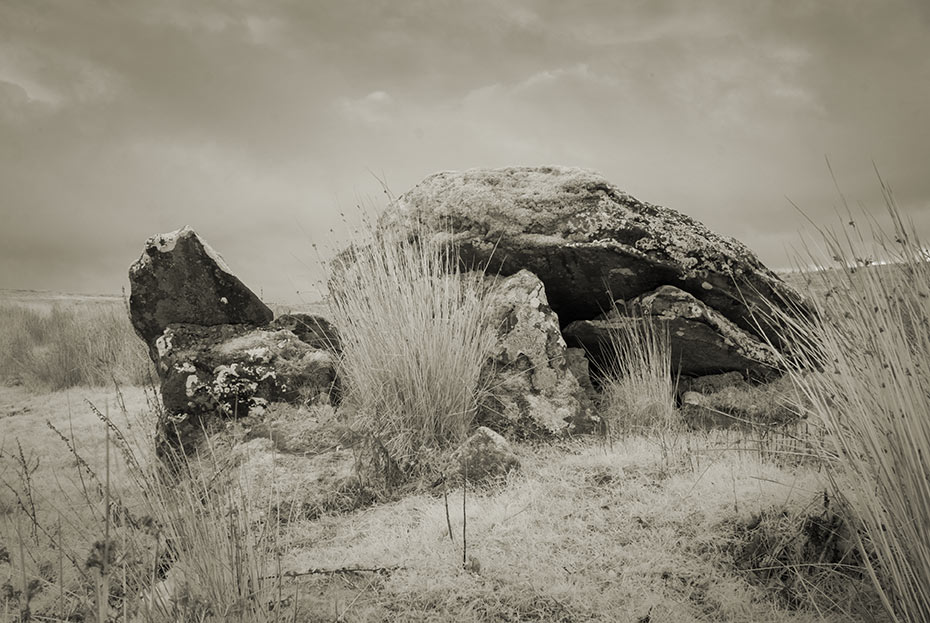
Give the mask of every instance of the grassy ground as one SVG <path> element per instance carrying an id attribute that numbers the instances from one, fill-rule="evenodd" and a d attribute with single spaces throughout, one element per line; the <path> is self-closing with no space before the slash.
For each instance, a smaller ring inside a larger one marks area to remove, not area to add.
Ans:
<path id="1" fill-rule="evenodd" d="M 84 385 L 98 386 L 111 384 L 115 381 L 124 384 L 144 384 L 152 377 L 153 371 L 144 346 L 136 337 L 129 320 L 125 303 L 118 297 L 64 296 L 34 291 L 0 291 L 0 376 L 0 382 L 9 385 L 24 385 L 35 390 L 50 391 Z"/>
<path id="2" fill-rule="evenodd" d="M 781 566 L 788 579 L 754 581 L 753 571 L 738 571 L 746 535 L 737 529 L 773 507 L 794 517 L 818 513 L 824 481 L 814 470 L 778 467 L 758 460 L 758 455 L 725 450 L 704 437 L 681 435 L 682 453 L 666 463 L 655 440 L 632 436 L 610 448 L 583 442 L 557 447 L 521 448 L 524 470 L 499 486 L 467 498 L 467 565 L 463 570 L 461 492 L 454 491 L 450 539 L 443 498 L 416 496 L 341 518 L 329 517 L 297 527 L 289 537 L 287 567 L 299 572 L 315 568 L 398 568 L 388 573 L 312 579 L 311 591 L 350 581 L 355 588 L 352 599 L 319 601 L 321 620 L 377 621 L 382 620 L 441 621 L 639 621 L 650 615 L 654 621 L 804 621 L 816 614 L 811 606 L 792 607 L 824 590 L 828 577 L 813 578 L 797 560 Z M 828 620 L 854 620 L 856 588 L 868 583 L 861 579 L 848 581 L 842 594 L 832 589 L 820 601 Z"/>
<path id="3" fill-rule="evenodd" d="M 690 431 L 666 418 L 644 418 L 634 427 L 614 426 L 612 435 L 515 446 L 523 467 L 503 481 L 478 489 L 423 489 L 404 496 L 379 493 L 335 512 L 283 516 L 248 484 L 255 480 L 208 457 L 183 487 L 155 468 L 148 453 L 153 425 L 152 395 L 132 385 L 119 394 L 91 375 L 71 381 L 72 361 L 96 361 L 86 369 L 122 371 L 120 356 L 88 356 L 100 340 L 84 340 L 85 333 L 121 326 L 111 306 L 57 300 L 49 308 L 7 313 L 0 335 L 21 354 L 4 362 L 7 384 L 0 389 L 0 620 L 123 620 L 168 621 L 633 621 L 892 621 L 872 580 L 889 568 L 867 534 L 848 523 L 848 502 L 835 494 L 859 489 L 864 472 L 817 450 L 823 444 L 836 455 L 842 431 L 829 430 L 829 401 L 817 401 L 818 374 L 762 389 L 742 387 L 711 404 L 770 421 L 763 412 L 798 400 L 796 386 L 808 387 L 807 419 L 795 425 L 743 427 L 714 432 Z M 277 443 L 252 439 L 263 465 L 287 478 L 295 457 Z M 302 436 L 324 439 L 332 422 L 298 410 Z M 30 382 L 8 373 L 27 360 L 26 352 L 51 372 Z M 416 366 L 389 378 L 401 395 L 423 381 Z M 130 352 L 140 344 L 124 326 L 114 330 L 116 352 Z M 412 288 L 409 305 L 393 315 L 397 322 L 409 322 L 424 293 Z M 463 292 L 440 278 L 451 311 Z M 66 358 L 41 358 L 65 343 L 80 347 Z M 609 406 L 620 419 L 630 392 L 618 392 Z M 429 386 L 458 381 L 464 373 L 430 375 Z M 422 422 L 433 422 L 438 415 L 430 405 Z M 438 371 L 454 351 L 440 351 Z M 417 442 L 418 452 L 432 452 L 433 444 Z M 383 299 L 397 288 L 392 274 Z M 126 444 L 117 439 L 117 430 L 129 431 Z M 52 391 L 65 378 L 72 389 Z M 670 387 L 664 386 L 659 398 L 665 404 Z M 430 312 L 421 321 L 448 316 Z M 174 598 L 159 604 L 159 591 Z M 337 486 L 322 479 L 314 487 Z"/>
<path id="4" fill-rule="evenodd" d="M 317 621 L 639 621 L 650 615 L 652 621 L 807 621 L 820 615 L 828 621 L 865 620 L 870 612 L 881 620 L 880 606 L 863 572 L 848 573 L 825 544 L 805 534 L 804 525 L 811 517 L 831 517 L 823 501 L 828 478 L 812 460 L 776 452 L 773 442 L 745 432 L 664 432 L 606 441 L 591 438 L 550 445 L 525 445 L 516 447 L 524 468 L 499 484 L 465 493 L 466 524 L 462 524 L 462 489 L 450 491 L 449 496 L 420 494 L 350 512 L 291 522 L 269 544 L 263 559 L 268 575 L 285 572 L 280 584 L 284 620 Z M 42 421 L 47 418 L 70 437 L 98 474 L 103 474 L 104 444 L 100 421 L 79 397 L 85 396 L 98 405 L 117 402 L 108 390 L 82 390 L 35 395 L 18 388 L 4 394 L 4 439 L 18 439 L 28 460 L 40 459 L 30 483 L 44 525 L 56 527 L 59 514 L 66 518 L 64 532 L 74 535 L 63 546 L 84 565 L 104 530 L 99 513 L 87 512 L 73 456 Z M 58 555 L 40 535 L 41 548 L 31 545 L 27 518 L 9 488 L 0 493 L 2 541 L 13 563 L 0 567 L 11 587 L 17 587 L 17 539 L 26 537 L 26 566 L 40 576 L 42 566 L 51 577 L 34 599 L 35 606 L 54 603 Z M 144 392 L 135 388 L 124 393 L 129 419 L 110 407 L 122 427 L 134 420 L 138 432 L 147 417 Z M 2 479 L 20 491 L 18 447 L 11 446 L 0 460 Z M 114 449 L 111 480 L 115 495 L 133 490 Z"/>

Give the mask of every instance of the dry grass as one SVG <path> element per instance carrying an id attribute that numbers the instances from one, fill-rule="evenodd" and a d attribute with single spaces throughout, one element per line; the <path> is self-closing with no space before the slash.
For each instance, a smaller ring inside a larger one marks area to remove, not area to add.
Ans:
<path id="1" fill-rule="evenodd" d="M 870 594 L 866 577 L 829 584 L 803 567 L 818 563 L 816 556 L 786 558 L 782 569 L 802 599 L 791 604 L 778 595 L 783 585 L 774 579 L 756 583 L 755 569 L 739 565 L 732 555 L 747 539 L 735 526 L 748 524 L 765 509 L 783 509 L 799 522 L 820 510 L 812 507 L 826 483 L 815 471 L 783 469 L 759 460 L 758 454 L 700 449 L 702 441 L 691 435 L 693 465 L 667 466 L 652 440 L 634 434 L 616 442 L 611 449 L 585 442 L 559 448 L 520 448 L 524 468 L 501 486 L 470 495 L 467 507 L 468 566 L 462 569 L 462 508 L 456 504 L 451 510 L 451 539 L 443 498 L 421 495 L 374 507 L 347 517 L 325 517 L 296 527 L 288 537 L 285 568 L 298 572 L 321 568 L 382 568 L 386 573 L 361 573 L 343 577 L 307 576 L 308 592 L 336 595 L 338 586 L 349 587 L 341 601 L 321 601 L 319 620 L 372 621 L 637 621 L 649 616 L 658 621 L 809 621 L 821 618 L 807 594 L 831 586 L 832 593 L 818 596 L 823 621 L 863 620 Z M 782 548 L 772 539 L 773 560 Z M 449 499 L 461 500 L 460 491 L 453 491 Z M 800 587 L 795 575 L 808 583 Z"/>
<path id="2" fill-rule="evenodd" d="M 88 403 L 77 407 L 80 435 L 76 436 L 60 421 L 49 425 L 58 451 L 37 453 L 35 448 L 18 441 L 0 455 L 3 511 L 0 521 L 0 572 L 6 572 L 0 591 L 0 612 L 9 620 L 178 621 L 294 621 L 268 607 L 283 602 L 273 549 L 277 538 L 277 522 L 259 522 L 268 509 L 255 508 L 251 500 L 260 497 L 238 485 L 246 479 L 211 474 L 186 461 L 169 471 L 150 461 L 150 438 L 139 431 L 152 429 L 151 411 L 140 422 L 125 406 L 115 407 L 113 418 Z M 96 420 L 95 442 L 86 447 L 79 441 L 93 425 L 88 419 Z M 63 457 L 64 466 L 45 466 L 48 455 Z M 181 487 L 176 475 L 179 471 L 186 474 Z"/>
<path id="3" fill-rule="evenodd" d="M 382 471 L 395 469 L 405 473 L 423 471 L 435 450 L 462 441 L 469 431 L 483 389 L 481 371 L 496 341 L 496 327 L 489 326 L 486 288 L 480 273 L 460 273 L 449 249 L 439 244 L 421 243 L 386 234 L 373 236 L 369 244 L 355 245 L 351 260 L 338 265 L 330 284 L 332 313 L 341 335 L 343 352 L 340 369 L 345 389 L 345 404 L 353 426 L 367 437 L 378 452 L 378 462 Z"/>
<path id="4" fill-rule="evenodd" d="M 825 422 L 829 437 L 828 457 L 837 491 L 845 501 L 848 514 L 861 531 L 860 546 L 872 555 L 864 558 L 889 611 L 900 621 L 930 621 L 930 481 L 926 478 L 930 470 L 930 322 L 930 267 L 925 249 L 912 229 L 902 222 L 890 190 L 883 185 L 887 206 L 895 227 L 890 237 L 875 225 L 864 228 L 851 223 L 842 235 L 822 231 L 825 251 L 834 261 L 821 261 L 821 266 L 833 268 L 832 282 L 817 288 L 823 294 L 816 299 L 818 316 L 809 323 L 794 322 L 788 338 L 795 346 L 792 377 L 807 401 L 809 414 Z M 863 258 L 885 258 L 886 265 L 866 267 Z"/>
<path id="5" fill-rule="evenodd" d="M 35 620 L 96 619 L 104 601 L 113 620 L 138 612 L 144 620 L 339 621 L 636 621 L 646 616 L 665 621 L 809 621 L 820 616 L 827 621 L 865 620 L 873 610 L 867 579 L 834 571 L 830 563 L 804 552 L 803 527 L 826 485 L 826 477 L 807 467 L 777 466 L 727 431 L 716 434 L 672 433 L 678 451 L 668 455 L 654 438 L 633 434 L 617 439 L 609 449 L 592 439 L 553 446 L 516 446 L 524 467 L 499 486 L 468 493 L 464 526 L 461 489 L 450 491 L 448 524 L 443 496 L 416 495 L 351 513 L 335 513 L 281 524 L 272 507 L 256 508 L 257 495 L 236 473 L 213 479 L 208 456 L 183 486 L 147 469 L 145 456 L 139 458 L 142 469 L 132 469 L 123 454 L 111 448 L 109 461 L 103 426 L 86 406 L 74 405 L 75 452 L 53 450 L 23 414 L 11 416 L 24 440 L 28 464 L 41 455 L 41 465 L 29 478 L 40 516 L 39 547 L 32 541 L 30 517 L 9 498 L 1 536 L 11 562 L 0 564 L 0 583 L 7 579 L 10 590 L 0 597 L 0 615 L 16 621 L 23 587 L 34 587 L 30 604 Z M 110 463 L 111 514 L 104 515 L 106 494 L 89 481 L 87 500 L 77 479 L 79 453 L 102 482 Z M 50 403 L 20 390 L 30 409 L 61 409 L 67 402 L 62 392 Z M 162 583 L 160 606 L 149 597 L 170 563 L 174 600 Z M 129 445 L 146 447 L 151 420 L 135 424 Z M 17 461 L 11 458 L 2 476 L 22 491 Z M 145 414 L 144 397 L 136 389 L 128 394 L 129 411 Z M 74 477 L 64 506 L 57 475 Z M 113 406 L 110 410 L 122 426 L 137 421 Z M 60 510 L 64 548 L 53 547 Z M 746 530 L 760 514 L 772 518 L 752 531 Z M 65 413 L 56 421 L 69 437 Z M 105 541 L 114 546 L 105 557 L 100 546 Z M 468 568 L 462 568 L 462 548 L 466 548 Z"/>
<path id="6" fill-rule="evenodd" d="M 609 342 L 603 346 L 609 362 L 598 372 L 601 378 L 600 413 L 607 425 L 608 434 L 613 438 L 637 431 L 651 430 L 656 431 L 670 429 L 678 419 L 675 407 L 675 387 L 671 369 L 671 352 L 668 335 L 651 318 L 633 315 L 629 321 L 610 331 Z M 626 317 L 627 313 L 622 313 L 614 306 L 613 317 Z"/>
<path id="7" fill-rule="evenodd" d="M 0 304 L 0 376 L 0 383 L 24 385 L 36 391 L 53 391 L 70 387 L 110 385 L 115 381 L 126 384 L 141 385 L 152 379 L 153 370 L 144 346 L 134 332 L 124 305 L 110 301 L 84 305 L 57 303 L 45 310 L 12 303 Z"/>
<path id="8" fill-rule="evenodd" d="M 153 412 L 138 388 L 109 403 L 115 427 L 107 427 L 71 393 L 34 394 L 22 388 L 2 388 L 0 462 L 0 616 L 5 620 L 82 620 L 205 621 L 736 621 L 885 620 L 868 574 L 879 579 L 888 608 L 902 620 L 927 620 L 900 605 L 916 594 L 894 581 L 921 579 L 912 568 L 928 550 L 902 514 L 904 503 L 925 521 L 925 470 L 927 413 L 926 359 L 926 289 L 930 276 L 920 262 L 903 270 L 909 285 L 882 277 L 867 287 L 833 295 L 849 321 L 802 327 L 809 358 L 849 356 L 824 375 L 797 376 L 811 421 L 834 418 L 834 470 L 828 477 L 809 461 L 807 439 L 798 441 L 804 462 L 783 460 L 795 449 L 771 451 L 772 442 L 745 431 L 685 432 L 677 428 L 667 341 L 646 321 L 616 336 L 617 366 L 608 374 L 602 406 L 611 423 L 612 444 L 591 440 L 515 446 L 524 467 L 493 488 L 411 496 L 349 512 L 330 510 L 284 522 L 239 472 L 213 473 L 228 463 L 207 458 L 176 466 L 188 479 L 179 482 L 149 464 Z M 452 269 L 445 249 L 383 238 L 356 250 L 355 263 L 334 277 L 334 309 L 346 349 L 342 372 L 348 395 L 339 413 L 384 453 L 381 467 L 426 471 L 440 450 L 465 436 L 482 391 L 481 371 L 497 330 L 486 326 L 483 284 Z M 33 315 L 0 334 L 30 336 L 26 349 L 41 355 L 52 329 L 32 329 Z M 856 308 L 850 296 L 878 306 L 877 292 L 901 299 L 858 329 L 868 308 Z M 776 398 L 747 394 L 727 397 L 737 409 Z M 261 456 L 270 479 L 293 457 Z M 845 545 L 855 540 L 874 558 L 849 559 Z M 845 531 L 831 513 L 839 507 L 855 511 Z M 833 498 L 828 512 L 823 492 L 831 481 L 847 502 Z M 299 485 L 261 482 L 263 488 L 301 490 Z M 41 423 L 47 416 L 63 434 L 64 443 Z M 100 406 L 100 390 L 80 390 Z M 97 361 L 105 369 L 121 359 L 109 356 Z M 899 359 L 889 364 L 865 348 Z M 92 322 L 111 324 L 115 319 L 99 315 Z M 904 335 L 889 328 L 900 319 Z M 884 525 L 887 536 L 868 533 Z M 861 288 L 862 272 L 850 272 Z"/>

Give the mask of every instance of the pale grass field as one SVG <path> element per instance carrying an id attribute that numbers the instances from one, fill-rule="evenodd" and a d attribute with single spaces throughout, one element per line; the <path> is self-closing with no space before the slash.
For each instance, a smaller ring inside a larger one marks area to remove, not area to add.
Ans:
<path id="1" fill-rule="evenodd" d="M 110 414 L 116 424 L 130 435 L 137 436 L 139 448 L 144 448 L 154 432 L 150 406 L 151 393 L 142 387 L 121 387 L 121 392 L 129 417 L 118 407 L 119 398 L 113 388 L 99 388 L 83 387 L 46 393 L 36 393 L 22 387 L 0 386 L 0 453 L 5 458 L 0 465 L 0 478 L 11 479 L 9 457 L 17 453 L 20 444 L 26 456 L 38 458 L 40 462 L 35 479 L 43 483 L 60 481 L 65 489 L 72 489 L 78 476 L 74 469 L 75 459 L 56 433 L 48 427 L 50 422 L 69 439 L 96 472 L 102 473 L 104 468 L 106 439 L 105 426 L 86 402 L 93 404 L 102 412 Z M 117 483 L 121 480 L 125 466 L 119 454 L 114 452 L 111 466 L 112 476 Z M 11 492 L 4 487 L 0 492 L 0 509 L 9 508 Z"/>
<path id="2" fill-rule="evenodd" d="M 462 570 L 461 490 L 453 492 L 451 514 L 453 539 L 449 539 L 444 499 L 418 495 L 345 517 L 329 517 L 296 527 L 289 535 L 286 567 L 298 572 L 313 568 L 364 567 L 400 568 L 386 577 L 370 575 L 354 579 L 353 603 L 319 603 L 330 608 L 316 620 L 332 620 L 348 612 L 345 621 L 439 620 L 638 621 L 649 615 L 656 621 L 809 621 L 815 613 L 808 609 L 792 611 L 781 606 L 765 588 L 752 586 L 726 563 L 724 550 L 738 540 L 729 528 L 768 508 L 785 509 L 791 516 L 812 512 L 826 482 L 815 470 L 783 468 L 759 460 L 757 454 L 712 449 L 713 441 L 702 435 L 682 435 L 677 439 L 685 446 L 671 465 L 663 459 L 657 440 L 634 436 L 608 447 L 586 442 L 543 448 L 520 448 L 524 469 L 500 485 L 467 498 L 468 562 L 472 571 Z M 824 620 L 852 620 L 846 611 L 856 594 L 852 589 Z M 314 581 L 321 589 L 344 581 L 340 578 Z"/>
<path id="3" fill-rule="evenodd" d="M 795 530 L 805 516 L 820 513 L 827 478 L 815 464 L 776 453 L 777 447 L 746 434 L 669 432 L 606 441 L 594 438 L 543 446 L 516 446 L 524 468 L 504 482 L 486 489 L 466 491 L 467 570 L 462 564 L 462 490 L 449 491 L 449 520 L 454 538 L 449 539 L 444 498 L 422 494 L 340 515 L 289 523 L 274 545 L 275 555 L 264 562 L 268 572 L 293 572 L 281 582 L 281 594 L 297 608 L 299 621 L 640 621 L 648 615 L 651 621 L 863 621 L 865 611 L 884 621 L 866 579 L 830 578 L 787 566 L 785 572 L 799 577 L 786 583 L 813 605 L 791 606 L 780 594 L 784 581 L 749 582 L 753 572 L 738 571 L 731 560 L 746 538 L 733 528 L 764 512 L 785 512 Z M 17 485 L 16 442 L 21 443 L 26 456 L 40 458 L 31 482 L 38 507 L 50 526 L 60 514 L 76 533 L 66 545 L 85 558 L 102 528 L 84 506 L 74 457 L 44 422 L 48 420 L 73 440 L 80 454 L 102 475 L 106 445 L 103 426 L 84 399 L 108 411 L 122 429 L 131 424 L 141 449 L 153 429 L 144 389 L 132 387 L 122 391 L 129 419 L 118 408 L 114 389 L 78 388 L 41 395 L 17 387 L 0 389 L 4 448 L 0 480 Z M 8 550 L 15 552 L 12 535 L 28 526 L 7 487 L 0 491 L 3 533 Z M 117 493 L 127 484 L 118 452 L 111 451 L 111 483 Z M 348 568 L 383 569 L 388 571 L 300 575 L 312 569 L 335 570 Z M 53 554 L 28 547 L 27 556 L 54 561 Z M 764 461 L 757 447 L 770 445 Z"/>
<path id="4" fill-rule="evenodd" d="M 297 597 L 301 621 L 638 621 L 650 614 L 652 621 L 808 621 L 819 617 L 814 607 L 789 607 L 779 595 L 780 582 L 754 584 L 728 560 L 743 539 L 734 528 L 771 509 L 797 519 L 821 512 L 827 476 L 811 462 L 794 465 L 794 460 L 762 460 L 753 437 L 734 433 L 669 432 L 646 436 L 633 435 L 607 443 L 595 438 L 541 446 L 516 446 L 524 468 L 499 485 L 466 492 L 467 570 L 462 567 L 462 490 L 449 491 L 449 538 L 444 497 L 422 494 L 340 515 L 290 523 L 275 545 L 282 571 L 297 574 L 283 580 L 283 595 Z M 74 458 L 45 424 L 46 419 L 73 438 L 77 449 L 102 474 L 105 446 L 102 425 L 83 399 L 98 405 L 117 404 L 114 390 L 82 388 L 48 394 L 32 394 L 20 388 L 3 388 L 3 410 L 18 412 L 0 420 L 5 439 L 0 480 L 16 483 L 16 465 L 9 453 L 21 442 L 25 456 L 41 459 L 32 484 L 41 513 L 53 524 L 60 513 L 68 524 L 88 521 Z M 818 595 L 831 577 L 808 577 L 805 569 L 786 569 L 812 584 L 799 595 L 820 606 L 825 621 L 862 620 L 866 610 L 883 620 L 866 579 L 841 579 L 840 590 Z M 153 428 L 142 388 L 126 388 L 123 393 L 130 419 L 113 406 L 109 411 L 122 429 L 132 423 L 142 445 Z M 9 489 L 0 492 L 7 543 L 18 512 Z M 115 451 L 111 453 L 111 483 L 116 492 L 124 485 L 124 470 Z M 388 571 L 301 575 L 311 569 L 382 568 Z"/>
<path id="5" fill-rule="evenodd" d="M 192 555 L 215 560 L 216 580 L 241 582 L 222 562 L 227 555 L 248 557 L 249 584 L 264 601 L 243 611 L 229 611 L 222 592 L 202 593 L 172 617 L 152 613 L 140 620 L 339 621 L 625 621 L 643 623 L 698 621 L 888 621 L 868 577 L 851 558 L 838 565 L 807 550 L 803 528 L 810 517 L 831 516 L 825 505 L 830 479 L 809 445 L 819 440 L 816 421 L 792 431 L 691 432 L 669 425 L 604 438 L 589 437 L 538 445 L 516 444 L 523 469 L 490 487 L 448 490 L 448 495 L 419 493 L 309 519 L 294 518 L 278 527 L 267 508 L 242 515 L 252 533 L 243 535 L 240 523 L 233 524 L 232 541 L 202 542 Z M 11 592 L 39 577 L 32 606 L 33 620 L 63 620 L 61 601 L 90 621 L 106 617 L 89 609 L 95 601 L 75 588 L 75 571 L 55 574 L 63 556 L 42 537 L 29 535 L 32 503 L 39 521 L 54 531 L 61 520 L 62 542 L 77 566 L 83 565 L 104 533 L 102 496 L 85 495 L 78 459 L 46 424 L 46 419 L 62 432 L 100 479 L 106 472 L 106 429 L 85 398 L 127 432 L 140 460 L 148 462 L 153 425 L 152 395 L 136 385 L 122 388 L 122 404 L 115 388 L 79 386 L 50 393 L 40 387 L 0 387 L 0 618 L 27 620 Z M 111 495 L 135 505 L 133 483 L 116 447 L 109 445 Z M 209 508 L 207 532 L 223 535 L 229 507 Z M 196 558 L 175 564 L 179 573 L 203 574 Z M 247 508 L 251 492 L 237 489 L 236 509 Z M 129 617 L 118 608 L 110 613 L 112 621 Z M 30 479 L 24 483 L 20 446 Z M 64 583 L 73 594 L 60 597 Z M 122 601 L 139 602 L 139 592 Z"/>

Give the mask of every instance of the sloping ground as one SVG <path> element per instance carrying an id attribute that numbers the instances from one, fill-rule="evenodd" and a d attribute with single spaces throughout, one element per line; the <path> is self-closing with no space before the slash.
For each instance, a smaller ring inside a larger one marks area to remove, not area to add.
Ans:
<path id="1" fill-rule="evenodd" d="M 847 534 L 823 534 L 833 517 L 825 507 L 826 478 L 813 462 L 796 460 L 803 447 L 786 437 L 761 438 L 748 432 L 724 431 L 712 433 L 669 433 L 630 437 L 610 446 L 593 437 L 551 445 L 516 445 L 523 469 L 493 487 L 468 491 L 464 503 L 468 523 L 463 526 L 461 489 L 412 496 L 343 514 L 333 513 L 283 524 L 275 545 L 281 563 L 271 562 L 266 575 L 286 574 L 271 600 L 284 621 L 631 621 L 809 621 L 819 618 L 818 607 L 827 621 L 885 620 L 867 578 L 856 569 Z M 82 502 L 75 458 L 43 423 L 47 418 L 70 437 L 99 474 L 104 455 L 103 427 L 81 398 L 89 398 L 124 427 L 135 421 L 133 433 L 143 447 L 151 430 L 142 390 L 131 387 L 125 393 L 127 420 L 110 390 L 83 389 L 37 396 L 19 388 L 1 388 L 3 442 L 0 475 L 5 482 L 17 483 L 17 438 L 27 458 L 41 458 L 31 480 L 40 512 L 50 526 L 65 512 L 67 532 L 78 529 L 66 545 L 82 559 L 101 531 Z M 16 504 L 5 489 L 0 496 L 0 515 L 16 518 Z M 113 487 L 119 491 L 124 480 L 118 453 L 113 451 Z M 35 612 L 58 592 L 50 589 L 35 597 Z M 28 556 L 55 561 L 58 553 L 31 549 Z M 288 454 L 275 459 L 281 477 L 287 476 Z M 15 552 L 15 532 L 9 524 L 7 552 Z M 274 530 L 274 523 L 259 521 L 255 529 Z M 463 531 L 467 537 L 463 569 Z M 13 568 L 0 563 L 0 574 Z"/>
<path id="2" fill-rule="evenodd" d="M 296 575 L 282 590 L 284 595 L 296 595 L 301 621 L 811 621 L 822 607 L 826 621 L 860 620 L 866 611 L 878 612 L 867 580 L 855 574 L 813 573 L 801 564 L 785 566 L 774 550 L 763 566 L 784 566 L 775 574 L 746 564 L 746 541 L 760 541 L 753 529 L 771 512 L 800 527 L 806 517 L 823 512 L 824 475 L 809 467 L 781 467 L 760 461 L 758 451 L 739 450 L 745 439 L 676 434 L 654 439 L 635 437 L 608 448 L 590 440 L 559 447 L 520 447 L 523 470 L 495 488 L 466 494 L 467 525 L 463 526 L 461 489 L 449 492 L 449 497 L 416 496 L 343 516 L 329 516 L 292 526 L 281 546 L 284 569 Z M 785 549 L 791 537 L 781 533 L 765 541 L 772 550 Z M 810 566 L 826 567 L 822 555 L 812 552 Z M 467 529 L 467 550 L 463 569 L 462 532 Z"/>

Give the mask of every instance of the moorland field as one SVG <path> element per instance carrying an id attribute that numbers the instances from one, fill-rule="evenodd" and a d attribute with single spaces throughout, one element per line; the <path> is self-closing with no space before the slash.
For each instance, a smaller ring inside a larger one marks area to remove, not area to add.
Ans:
<path id="1" fill-rule="evenodd" d="M 930 500 L 926 460 L 930 447 L 930 328 L 930 269 L 913 237 L 893 249 L 895 262 L 881 266 L 856 266 L 857 249 L 837 244 L 848 259 L 828 270 L 783 276 L 816 300 L 821 316 L 785 327 L 795 348 L 785 376 L 769 385 L 734 388 L 712 399 L 720 413 L 753 413 L 755 421 L 704 430 L 685 427 L 678 416 L 676 388 L 654 335 L 633 335 L 614 377 L 604 379 L 599 407 L 610 426 L 599 435 L 513 443 L 522 468 L 478 488 L 410 486 L 372 490 L 309 514 L 279 486 L 272 497 L 245 474 L 213 457 L 216 472 L 184 466 L 168 475 L 151 453 L 152 436 L 159 411 L 156 378 L 145 347 L 132 330 L 123 299 L 6 291 L 0 297 L 0 621 L 631 621 L 930 621 Z M 303 410 L 316 455 L 346 444 L 340 412 L 318 406 Z M 797 417 L 763 417 L 786 409 Z M 322 478 L 313 487 L 343 486 Z M 282 461 L 280 478 L 293 478 Z"/>

